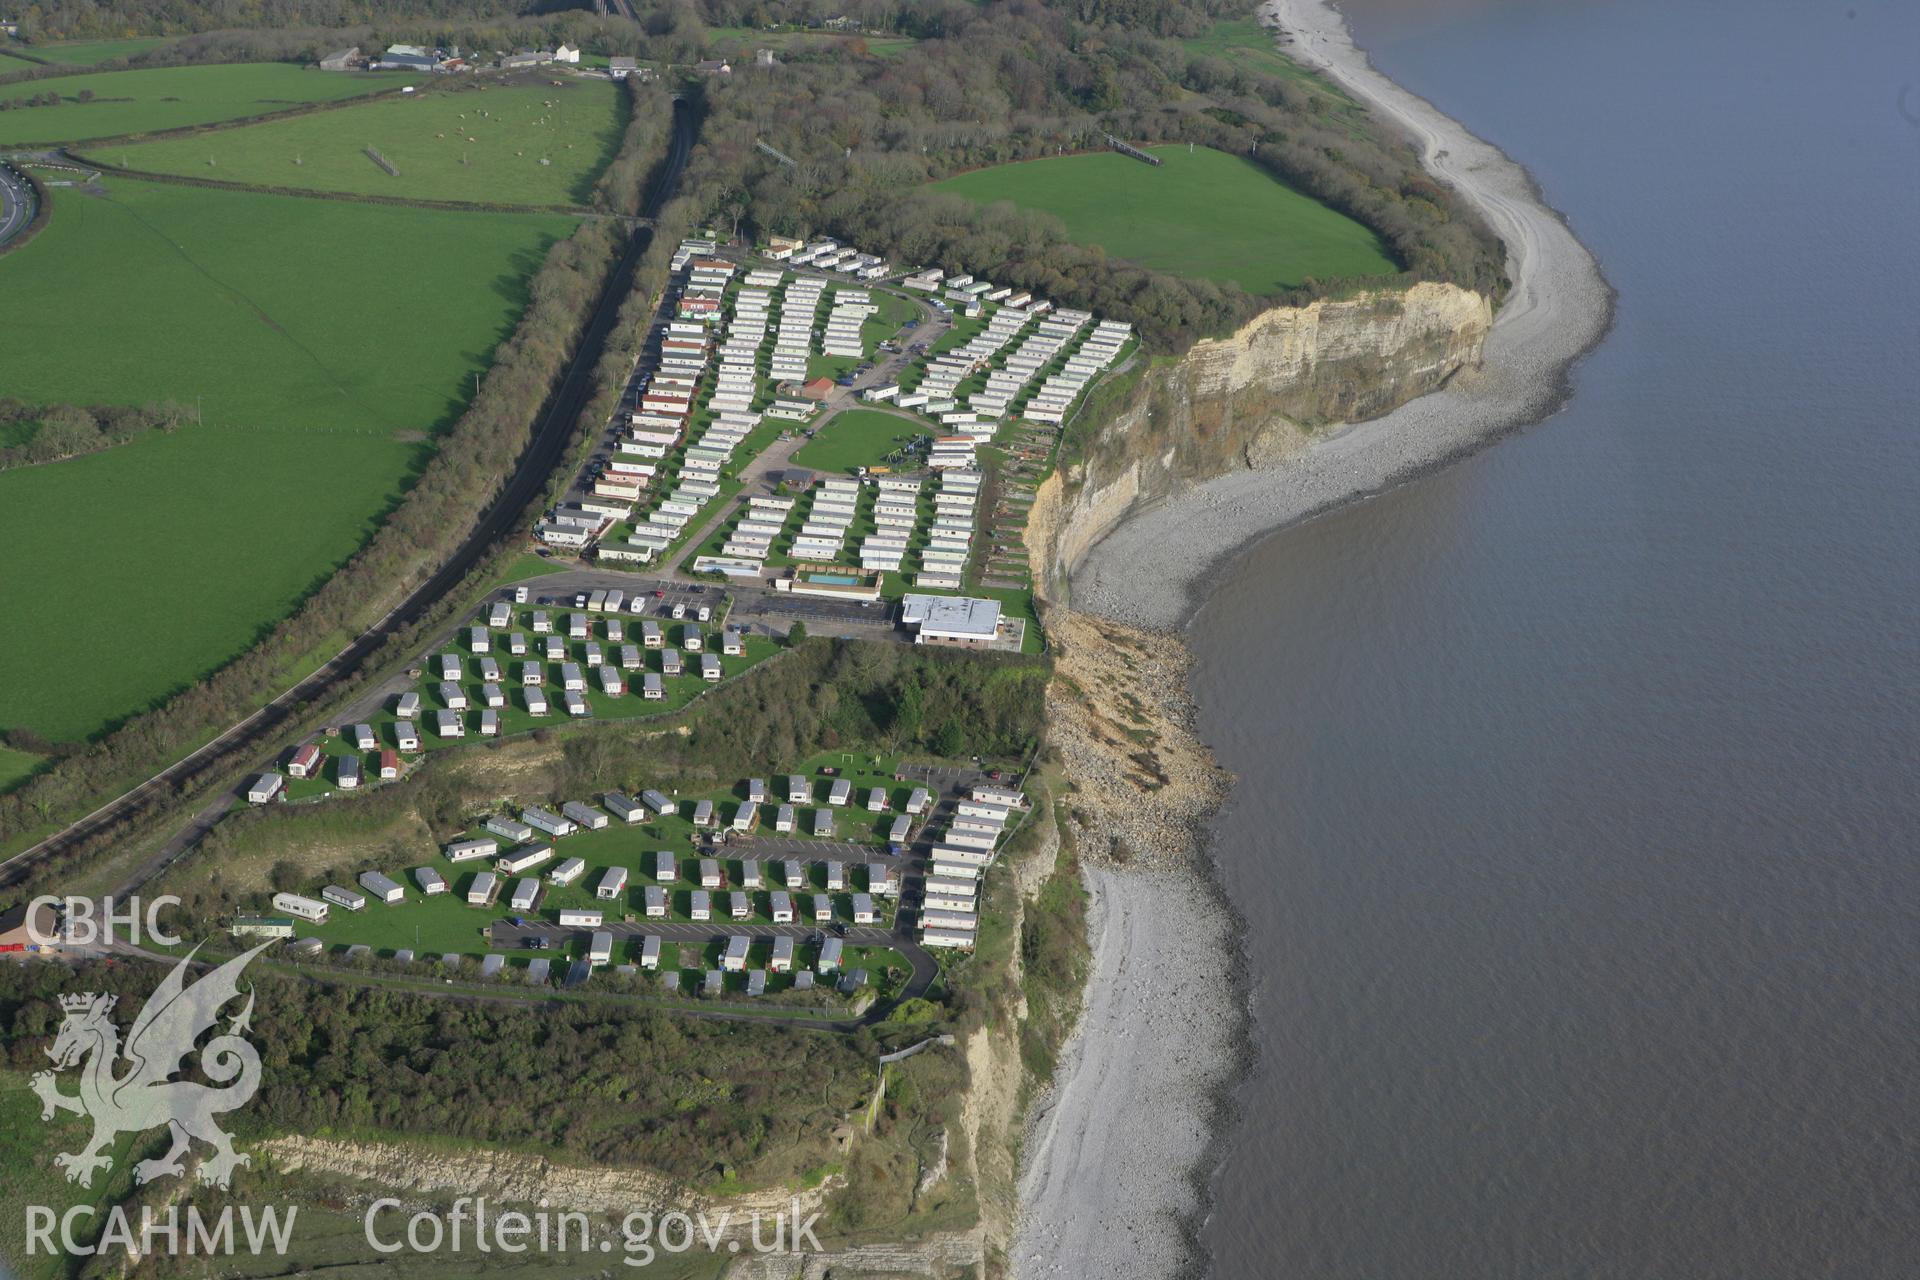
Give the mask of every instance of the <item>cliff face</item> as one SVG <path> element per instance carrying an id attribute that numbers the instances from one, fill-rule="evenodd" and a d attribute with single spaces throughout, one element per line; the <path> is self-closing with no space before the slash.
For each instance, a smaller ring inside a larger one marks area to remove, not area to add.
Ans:
<path id="1" fill-rule="evenodd" d="M 1268 466 L 1303 448 L 1318 427 L 1374 417 L 1440 386 L 1459 369 L 1478 363 L 1493 314 L 1488 298 L 1452 285 L 1423 283 L 1406 290 L 1385 290 L 1264 312 L 1228 338 L 1198 342 L 1182 361 L 1147 368 L 1109 421 L 1101 425 L 1081 457 L 1066 464 L 1040 488 L 1030 519 L 1026 538 L 1042 597 L 1064 602 L 1066 579 L 1088 549 L 1135 507 L 1235 468 Z"/>

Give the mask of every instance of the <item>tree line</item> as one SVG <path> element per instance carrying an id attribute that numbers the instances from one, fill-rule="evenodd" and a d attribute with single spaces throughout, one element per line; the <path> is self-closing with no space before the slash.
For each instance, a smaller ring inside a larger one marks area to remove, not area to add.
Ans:
<path id="1" fill-rule="evenodd" d="M 168 401 L 139 406 L 54 404 L 37 406 L 11 397 L 0 397 L 0 431 L 10 428 L 24 437 L 19 443 L 0 448 L 0 470 L 66 460 L 129 442 L 152 430 L 172 431 L 193 415 L 190 407 Z"/>

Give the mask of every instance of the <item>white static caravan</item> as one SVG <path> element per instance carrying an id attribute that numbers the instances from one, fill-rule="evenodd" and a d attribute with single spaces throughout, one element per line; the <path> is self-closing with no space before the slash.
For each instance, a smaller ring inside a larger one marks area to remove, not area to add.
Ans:
<path id="1" fill-rule="evenodd" d="M 645 915 L 650 918 L 664 917 L 667 913 L 667 902 L 666 891 L 656 884 L 644 887 L 644 907 Z"/>
<path id="2" fill-rule="evenodd" d="M 728 905 L 731 918 L 738 921 L 747 919 L 751 913 L 750 896 L 744 891 L 733 891 L 728 894 Z"/>
<path id="3" fill-rule="evenodd" d="M 795 951 L 794 939 L 787 935 L 778 935 L 773 940 L 771 957 L 768 966 L 772 971 L 782 973 L 792 971 Z"/>
<path id="4" fill-rule="evenodd" d="M 868 892 L 875 896 L 897 896 L 900 881 L 889 864 L 878 862 L 871 862 L 866 865 L 866 878 Z"/>
<path id="5" fill-rule="evenodd" d="M 260 775 L 248 786 L 247 798 L 250 804 L 265 804 L 276 798 L 280 793 L 284 785 L 284 781 L 280 773 L 268 772 Z"/>
<path id="6" fill-rule="evenodd" d="M 855 893 L 852 897 L 852 908 L 854 924 L 872 925 L 875 921 L 875 912 L 872 897 L 866 893 Z"/>
<path id="7" fill-rule="evenodd" d="M 365 896 L 353 890 L 337 885 L 329 885 L 322 889 L 321 896 L 324 901 L 351 911 L 360 911 L 367 905 Z"/>
<path id="8" fill-rule="evenodd" d="M 539 881 L 533 877 L 524 877 L 516 882 L 510 895 L 509 906 L 514 911 L 531 911 L 538 902 L 540 891 Z"/>
<path id="9" fill-rule="evenodd" d="M 793 832 L 795 825 L 795 807 L 790 804 L 784 804 L 777 807 L 774 825 L 775 833 L 788 834 Z"/>
<path id="10" fill-rule="evenodd" d="M 911 792 L 905 806 L 905 811 L 908 815 L 919 816 L 926 810 L 930 798 L 928 790 L 923 787 L 915 787 Z"/>
<path id="11" fill-rule="evenodd" d="M 435 896 L 447 892 L 448 886 L 443 876 L 436 869 L 429 867 L 414 868 L 413 875 L 416 883 L 425 896 Z"/>
<path id="12" fill-rule="evenodd" d="M 811 786 L 807 779 L 800 775 L 788 775 L 787 780 L 787 799 L 790 804 L 803 804 L 810 803 L 812 798 Z"/>
<path id="13" fill-rule="evenodd" d="M 751 889 L 760 889 L 765 887 L 765 883 L 760 862 L 754 859 L 744 859 L 742 863 L 741 882 L 744 888 Z"/>
<path id="14" fill-rule="evenodd" d="M 722 877 L 718 859 L 705 858 L 700 860 L 699 867 L 699 882 L 703 888 L 713 889 L 721 887 Z"/>
<path id="15" fill-rule="evenodd" d="M 750 946 L 750 939 L 742 935 L 735 935 L 728 938 L 722 965 L 729 971 L 739 971 L 745 968 Z"/>
<path id="16" fill-rule="evenodd" d="M 775 891 L 770 896 L 771 918 L 775 924 L 793 924 L 793 908 L 791 895 L 783 891 Z"/>
<path id="17" fill-rule="evenodd" d="M 888 807 L 888 798 L 886 790 L 882 787 L 876 786 L 869 790 L 866 807 L 869 812 L 880 813 L 885 812 Z"/>
<path id="18" fill-rule="evenodd" d="M 846 868 L 843 862 L 836 860 L 829 860 L 826 864 L 825 876 L 827 889 L 831 891 L 840 891 L 846 889 Z"/>
<path id="19" fill-rule="evenodd" d="M 602 798 L 603 805 L 614 817 L 629 825 L 645 821 L 646 811 L 643 805 L 635 799 L 618 793 L 606 793 Z"/>
<path id="20" fill-rule="evenodd" d="M 711 920 L 711 896 L 709 891 L 702 889 L 691 890 L 689 910 L 690 919 L 697 922 L 704 922 Z"/>
<path id="21" fill-rule="evenodd" d="M 579 801 L 569 801 L 563 805 L 562 812 L 563 816 L 577 824 L 581 829 L 590 830 L 604 829 L 610 824 L 607 814 Z"/>
<path id="22" fill-rule="evenodd" d="M 798 890 L 806 885 L 806 865 L 798 860 L 790 859 L 783 863 L 783 880 L 789 890 Z"/>
<path id="23" fill-rule="evenodd" d="M 811 894 L 811 913 L 814 923 L 828 923 L 832 921 L 834 913 L 832 899 L 829 895 L 822 893 Z"/>
<path id="24" fill-rule="evenodd" d="M 573 834 L 577 825 L 571 820 L 539 807 L 530 806 L 523 809 L 521 816 L 523 821 L 550 836 L 558 838 Z"/>
<path id="25" fill-rule="evenodd" d="M 572 857 L 561 862 L 548 872 L 548 878 L 554 884 L 560 886 L 569 885 L 585 873 L 586 865 L 582 858 Z"/>
<path id="26" fill-rule="evenodd" d="M 596 897 L 602 900 L 617 900 L 625 890 L 628 880 L 627 868 L 616 866 L 605 869 L 595 886 Z"/>
<path id="27" fill-rule="evenodd" d="M 327 902 L 290 893 L 283 892 L 274 894 L 271 905 L 276 912 L 315 923 L 325 923 L 330 913 L 330 908 Z"/>
<path id="28" fill-rule="evenodd" d="M 847 779 L 841 778 L 833 781 L 829 789 L 827 800 L 829 805 L 839 807 L 846 806 L 850 801 L 852 794 L 852 785 Z"/>
<path id="29" fill-rule="evenodd" d="M 538 866 L 553 857 L 555 852 L 551 845 L 539 844 L 520 847 L 500 856 L 495 863 L 495 871 L 507 875 L 519 875 Z"/>
<path id="30" fill-rule="evenodd" d="M 646 970 L 658 970 L 661 960 L 661 938 L 656 935 L 647 935 L 642 938 L 640 953 L 641 967 Z"/>
<path id="31" fill-rule="evenodd" d="M 669 851 L 659 851 L 654 854 L 654 878 L 663 883 L 673 883 L 677 877 L 677 867 L 675 855 Z"/>
<path id="32" fill-rule="evenodd" d="M 604 921 L 604 911 L 594 908 L 562 908 L 558 915 L 558 922 L 562 927 L 585 928 L 598 928 Z"/>
<path id="33" fill-rule="evenodd" d="M 499 895 L 500 880 L 497 874 L 488 870 L 478 873 L 468 887 L 466 898 L 468 906 L 490 907 Z"/>
<path id="34" fill-rule="evenodd" d="M 812 833 L 815 837 L 830 838 L 834 835 L 834 819 L 831 809 L 821 808 L 814 811 L 812 826 Z"/>
<path id="35" fill-rule="evenodd" d="M 373 898 L 389 905 L 404 901 L 404 891 L 401 885 L 379 872 L 368 871 L 360 874 L 357 882 Z"/>

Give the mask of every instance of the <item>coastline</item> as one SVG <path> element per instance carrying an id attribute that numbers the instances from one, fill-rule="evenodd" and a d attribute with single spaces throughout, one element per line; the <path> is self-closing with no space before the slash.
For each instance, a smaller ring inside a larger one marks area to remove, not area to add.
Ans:
<path id="1" fill-rule="evenodd" d="M 1129 517 L 1093 546 L 1072 574 L 1073 608 L 1140 626 L 1175 631 L 1192 615 L 1217 569 L 1256 541 L 1312 517 L 1434 471 L 1554 412 L 1570 394 L 1570 368 L 1603 339 L 1611 324 L 1614 293 L 1561 214 L 1545 204 L 1531 174 L 1501 151 L 1373 69 L 1328 0 L 1267 0 L 1262 19 L 1296 37 L 1285 51 L 1337 81 L 1416 139 L 1427 169 L 1471 200 L 1508 247 L 1511 290 L 1494 319 L 1481 366 L 1458 374 L 1446 387 L 1374 419 L 1341 427 L 1273 465 L 1216 477 Z"/>
<path id="2" fill-rule="evenodd" d="M 1087 864 L 1093 958 L 1082 1017 L 1048 1091 L 1032 1108 L 1019 1185 L 1020 1217 L 1010 1258 L 1014 1276 L 1197 1274 L 1209 1267 L 1200 1239 L 1220 1140 L 1234 1124 L 1234 1089 L 1254 1057 L 1241 931 L 1219 887 L 1208 827 L 1225 796 L 1190 816 L 1191 837 L 1176 868 Z M 1614 296 L 1594 260 L 1522 166 L 1372 68 L 1329 0 L 1268 0 L 1262 20 L 1295 36 L 1287 52 L 1321 70 L 1415 137 L 1426 168 L 1473 201 L 1508 246 L 1511 289 L 1489 335 L 1482 366 L 1379 418 L 1342 427 L 1274 466 L 1224 475 L 1131 515 L 1091 549 L 1072 573 L 1074 610 L 1166 635 L 1193 616 L 1217 567 L 1282 529 L 1428 473 L 1551 415 L 1570 396 L 1572 366 L 1603 339 L 1611 324 Z M 1181 689 L 1160 706 L 1173 720 L 1191 725 L 1191 692 Z"/>

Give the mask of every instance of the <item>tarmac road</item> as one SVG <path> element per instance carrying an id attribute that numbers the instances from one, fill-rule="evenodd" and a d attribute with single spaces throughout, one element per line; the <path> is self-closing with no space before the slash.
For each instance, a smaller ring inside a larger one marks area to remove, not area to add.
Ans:
<path id="1" fill-rule="evenodd" d="M 29 182 L 8 161 L 0 161 L 0 201 L 4 201 L 4 207 L 0 209 L 0 246 L 3 246 L 26 228 L 35 216 L 38 206 L 37 196 Z"/>

